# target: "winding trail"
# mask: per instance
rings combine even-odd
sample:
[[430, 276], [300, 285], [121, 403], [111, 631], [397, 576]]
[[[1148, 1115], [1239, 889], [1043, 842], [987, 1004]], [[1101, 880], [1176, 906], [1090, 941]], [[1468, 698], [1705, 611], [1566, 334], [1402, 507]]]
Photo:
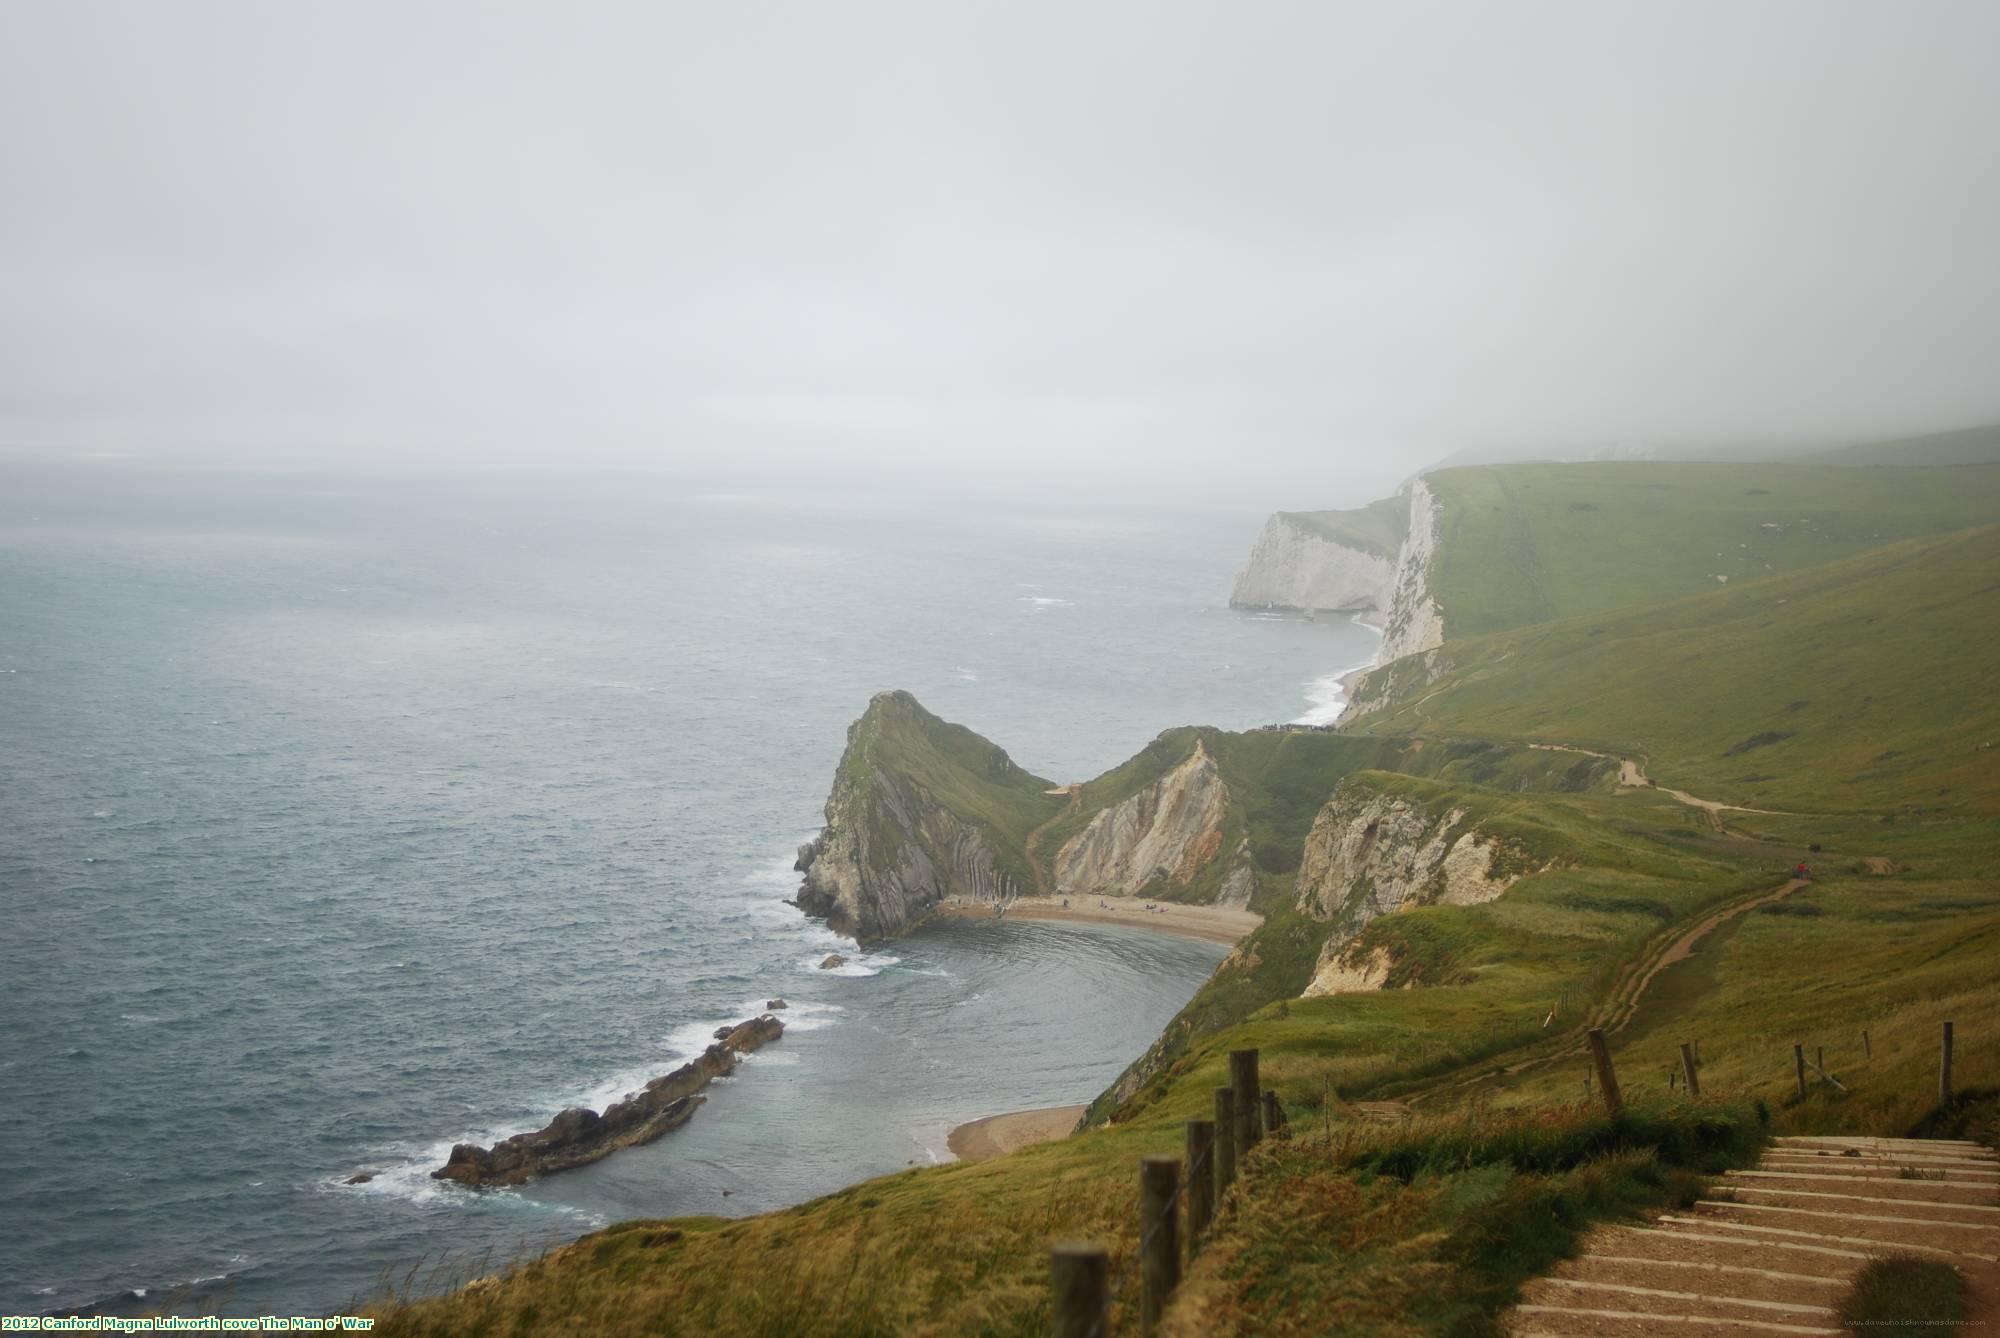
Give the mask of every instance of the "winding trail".
[[1486, 1059], [1479, 1062], [1480, 1071], [1473, 1076], [1442, 1080], [1406, 1098], [1411, 1106], [1476, 1086], [1575, 1060], [1582, 1035], [1592, 1028], [1601, 1028], [1612, 1038], [1628, 1026], [1638, 1011], [1644, 995], [1663, 970], [1691, 956], [1701, 941], [1723, 924], [1808, 886], [1810, 880], [1792, 879], [1775, 889], [1750, 894], [1715, 909], [1626, 966], [1614, 983], [1610, 993], [1579, 1026], [1525, 1048], [1521, 1058], [1494, 1069]]
[[1528, 747], [1538, 750], [1570, 753], [1617, 761], [1620, 766], [1619, 784], [1626, 789], [1642, 789], [1666, 795], [1685, 805], [1704, 811], [1720, 827], [1720, 815], [1725, 812], [1737, 812], [1770, 816], [1808, 816], [1781, 811], [1757, 809], [1702, 798], [1682, 790], [1661, 786], [1649, 779], [1637, 761], [1627, 757], [1572, 746], [1532, 742]]

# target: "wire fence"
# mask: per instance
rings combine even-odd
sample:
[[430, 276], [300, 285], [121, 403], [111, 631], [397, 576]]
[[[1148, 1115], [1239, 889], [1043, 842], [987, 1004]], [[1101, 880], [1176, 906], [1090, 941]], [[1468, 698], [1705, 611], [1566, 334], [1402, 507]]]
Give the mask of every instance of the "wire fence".
[[[1159, 1234], [1178, 1223], [1182, 1207], [1196, 1178], [1212, 1174], [1214, 1138], [1203, 1146], [1192, 1164], [1185, 1165], [1173, 1194], [1148, 1227], [1143, 1223], [1140, 1240], [1118, 1275], [1106, 1289], [1104, 1302], [1087, 1333], [1089, 1338], [1103, 1338], [1108, 1328], [1112, 1308], [1119, 1303]], [[1215, 1137], [1233, 1137], [1233, 1133], [1217, 1130]], [[1193, 1248], [1192, 1231], [1187, 1246]]]
[[[1066, 1286], [1062, 1249], [1053, 1254], [1056, 1291], [1055, 1331], [1069, 1338], [1108, 1338], [1117, 1308], [1132, 1305], [1135, 1278], [1142, 1282], [1137, 1295], [1143, 1327], [1150, 1331], [1180, 1279], [1183, 1252], [1191, 1258], [1227, 1205], [1226, 1193], [1235, 1183], [1235, 1169], [1252, 1146], [1263, 1137], [1277, 1134], [1290, 1124], [1276, 1093], [1258, 1091], [1255, 1052], [1244, 1052], [1239, 1084], [1218, 1091], [1217, 1120], [1188, 1122], [1188, 1152], [1181, 1158], [1141, 1158], [1140, 1224], [1136, 1243], [1114, 1274], [1108, 1276], [1109, 1248], [1088, 1245], [1068, 1252], [1074, 1265], [1082, 1268], [1080, 1285]], [[1161, 1170], [1173, 1173], [1173, 1188], [1160, 1199]], [[1185, 1211], [1187, 1225], [1184, 1239], [1176, 1232]]]

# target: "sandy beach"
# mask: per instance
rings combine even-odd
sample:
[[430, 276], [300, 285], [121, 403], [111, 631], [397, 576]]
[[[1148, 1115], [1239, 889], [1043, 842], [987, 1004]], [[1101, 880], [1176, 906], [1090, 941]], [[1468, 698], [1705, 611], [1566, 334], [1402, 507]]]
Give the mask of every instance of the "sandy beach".
[[[1246, 910], [1145, 901], [1136, 897], [1071, 896], [1066, 907], [1061, 898], [1022, 897], [1006, 905], [1005, 918], [1113, 924], [1233, 945], [1262, 923], [1262, 917]], [[936, 906], [934, 914], [964, 918], [995, 918], [994, 904], [981, 902], [945, 903]]]
[[978, 1161], [1007, 1154], [1024, 1147], [1067, 1137], [1087, 1108], [1083, 1104], [1000, 1114], [972, 1121], [951, 1129], [947, 1141], [949, 1150], [962, 1161]]

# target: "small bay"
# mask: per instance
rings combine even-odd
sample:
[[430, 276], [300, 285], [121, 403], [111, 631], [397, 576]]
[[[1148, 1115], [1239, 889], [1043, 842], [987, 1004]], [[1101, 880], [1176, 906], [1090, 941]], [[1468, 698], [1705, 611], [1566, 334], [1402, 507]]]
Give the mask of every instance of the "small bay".
[[[1249, 726], [1299, 716], [1316, 682], [1372, 652], [1366, 629], [1227, 609], [1228, 584], [1264, 517], [1246, 512], [701, 483], [654, 474], [529, 473], [412, 477], [158, 469], [131, 463], [44, 465], [0, 465], [0, 1085], [0, 1308], [323, 1313], [392, 1279], [463, 1276], [625, 1217], [762, 1211], [947, 1154], [948, 1128], [986, 1113], [1090, 1099], [1154, 1037], [1224, 953], [1221, 946], [1108, 927], [956, 921], [859, 953], [790, 908], [793, 850], [814, 832], [848, 724], [877, 690], [902, 687], [1057, 783], [1097, 774], [1175, 723]], [[478, 1195], [427, 1179], [454, 1141], [535, 1129], [566, 1104], [604, 1105], [780, 996], [789, 1032], [719, 1083], [689, 1127], [585, 1169]]]

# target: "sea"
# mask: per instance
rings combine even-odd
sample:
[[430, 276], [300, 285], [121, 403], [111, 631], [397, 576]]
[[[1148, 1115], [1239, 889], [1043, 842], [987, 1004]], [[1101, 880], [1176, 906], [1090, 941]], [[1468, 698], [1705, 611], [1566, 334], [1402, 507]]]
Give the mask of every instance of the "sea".
[[[872, 1176], [949, 1159], [947, 1131], [982, 1114], [1091, 1100], [1151, 1041], [1222, 957], [1223, 947], [1129, 928], [955, 920], [861, 952], [791, 906], [795, 849], [814, 834], [848, 726], [876, 691], [903, 687], [1056, 783], [1087, 778], [1123, 760], [1167, 726], [1330, 719], [1340, 674], [1372, 656], [1376, 635], [1352, 624], [1229, 610], [1229, 585], [1265, 516], [1249, 510], [617, 472], [354, 473], [13, 459], [0, 472], [0, 1313], [331, 1314], [371, 1296], [452, 1285], [622, 1218], [765, 1212]], [[717, 1084], [688, 1127], [585, 1168], [509, 1189], [475, 1192], [429, 1179], [454, 1143], [537, 1129], [565, 1105], [601, 1106], [699, 1052], [715, 1029], [782, 997], [787, 1033]]]

